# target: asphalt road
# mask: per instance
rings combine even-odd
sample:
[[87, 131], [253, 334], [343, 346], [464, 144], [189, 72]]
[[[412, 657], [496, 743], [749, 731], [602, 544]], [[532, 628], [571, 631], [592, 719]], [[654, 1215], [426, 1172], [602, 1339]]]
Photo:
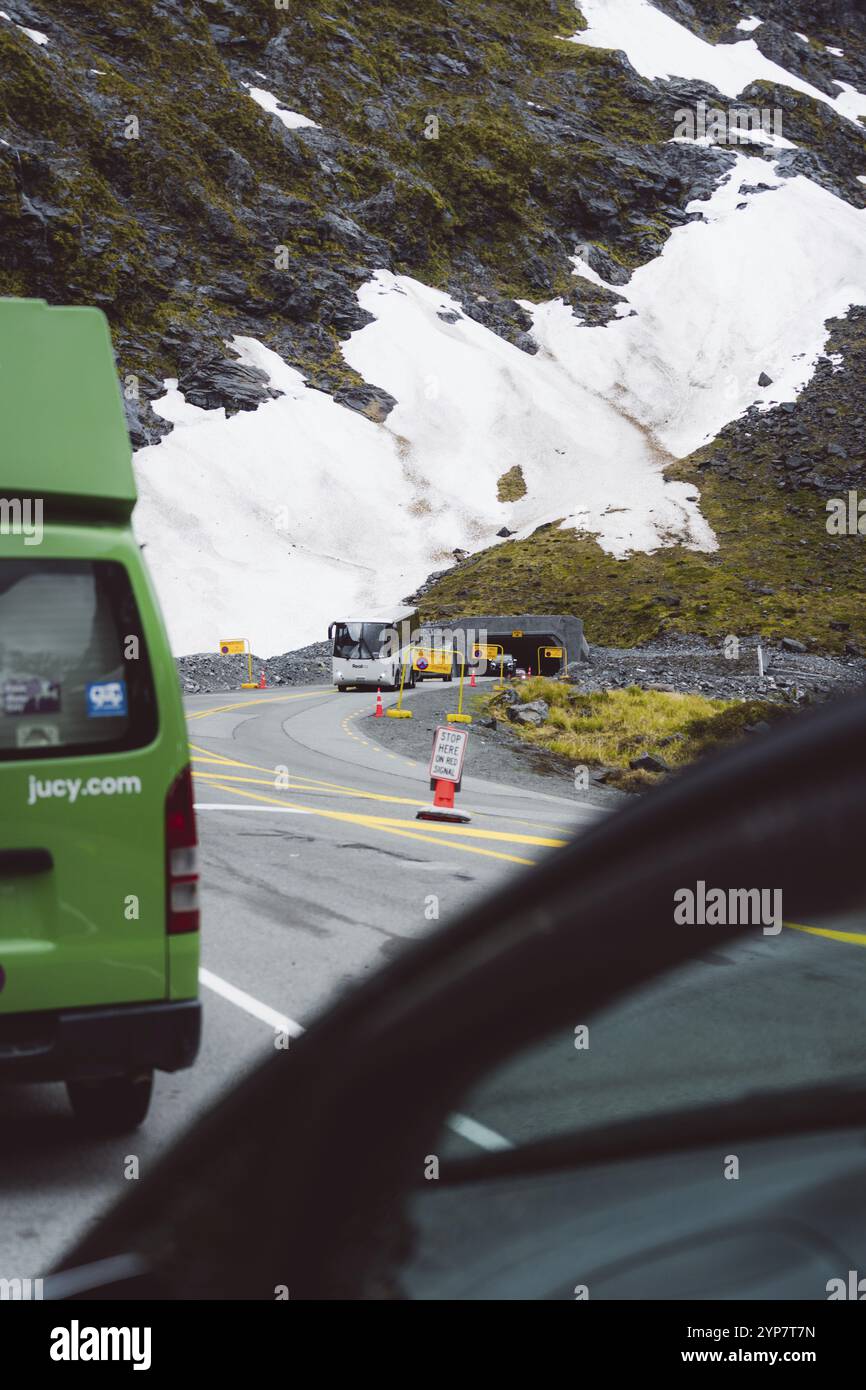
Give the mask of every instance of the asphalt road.
[[[371, 695], [312, 688], [190, 697], [187, 702], [201, 840], [204, 1038], [201, 1056], [192, 1071], [157, 1078], [151, 1115], [143, 1129], [121, 1141], [86, 1140], [75, 1131], [62, 1086], [0, 1089], [0, 1182], [4, 1219], [0, 1233], [0, 1277], [32, 1277], [43, 1271], [190, 1122], [272, 1048], [275, 1029], [302, 1029], [334, 996], [482, 895], [606, 813], [580, 801], [466, 775], [458, 804], [473, 817], [469, 826], [438, 826], [415, 820], [416, 809], [431, 802], [425, 764], [375, 742]], [[728, 1098], [752, 1087], [796, 1085], [859, 1072], [863, 1054], [860, 1020], [866, 978], [863, 922], [828, 924], [830, 936], [792, 930], [705, 953], [682, 971], [591, 1024], [588, 1049], [576, 1050], [572, 1033], [552, 1039], [486, 1080], [443, 1136], [443, 1150], [468, 1152], [661, 1108]]]
[[425, 765], [380, 747], [369, 735], [374, 695], [336, 692], [331, 686], [190, 697], [186, 701], [196, 783], [202, 881], [202, 997], [206, 1009], [201, 1057], [191, 1071], [157, 1077], [149, 1120], [132, 1138], [92, 1141], [77, 1134], [62, 1085], [0, 1088], [0, 1184], [4, 1218], [0, 1232], [0, 1277], [36, 1277], [132, 1182], [145, 1175], [157, 1156], [193, 1119], [267, 1053], [277, 1027], [293, 1032], [306, 1025], [337, 993], [527, 864], [536, 863], [567, 835], [603, 815], [595, 806], [466, 776], [459, 802], [473, 817], [469, 827], [432, 825], [415, 820], [416, 809], [432, 802]]

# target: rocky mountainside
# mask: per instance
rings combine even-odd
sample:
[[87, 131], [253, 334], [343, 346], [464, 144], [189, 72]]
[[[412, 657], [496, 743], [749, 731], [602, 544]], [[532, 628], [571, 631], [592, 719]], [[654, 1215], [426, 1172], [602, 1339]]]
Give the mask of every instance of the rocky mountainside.
[[[398, 536], [411, 516], [441, 521], [430, 549], [409, 543], [391, 575], [366, 553], [354, 553], [351, 529], [316, 535], [327, 563], [360, 566], [384, 583], [393, 602], [460, 545], [475, 552], [427, 588], [422, 607], [429, 617], [497, 609], [569, 609], [583, 615], [591, 640], [612, 645], [648, 638], [664, 629], [804, 635], [819, 647], [866, 642], [864, 538], [828, 536], [824, 523], [827, 497], [863, 487], [866, 400], [866, 18], [857, 0], [768, 0], [757, 24], [745, 0], [6, 0], [0, 17], [0, 293], [101, 305], [110, 318], [134, 443], [139, 449], [182, 431], [155, 406], [173, 378], [188, 408], [237, 415], [292, 395], [296, 384], [235, 340], [259, 343], [387, 441], [414, 492], [410, 503], [396, 492], [382, 520]], [[754, 45], [757, 77], [734, 90], [740, 103], [781, 113], [782, 138], [748, 146], [748, 177], [739, 188], [744, 223], [794, 190], [816, 216], [805, 232], [811, 255], [840, 263], [838, 282], [816, 298], [809, 323], [785, 325], [783, 348], [746, 341], [727, 404], [711, 413], [711, 440], [702, 438], [697, 419], [678, 437], [611, 349], [610, 382], [589, 383], [637, 436], [675, 517], [599, 540], [601, 503], [589, 504], [582, 530], [583, 473], [556, 474], [558, 453], [546, 438], [526, 467], [498, 440], [491, 460], [489, 495], [467, 508], [448, 543], [449, 516], [431, 481], [441, 456], [415, 436], [386, 358], [346, 351], [377, 319], [373, 298], [358, 293], [382, 272], [440, 291], [439, 332], [470, 333], [474, 324], [515, 350], [501, 360], [503, 380], [518, 380], [523, 359], [535, 359], [536, 382], [551, 362], [564, 400], [592, 374], [561, 336], [600, 333], [609, 344], [637, 318], [651, 326], [640, 279], [696, 224], [744, 155], [729, 144], [674, 138], [680, 113], [704, 102], [729, 110], [733, 98], [702, 75], [648, 72], [642, 56], [621, 49], [649, 16], [718, 51]], [[171, 593], [225, 552], [190, 504], [172, 491], [185, 454], [167, 455], [170, 478], [144, 487], [151, 508], [149, 541], [171, 618]], [[237, 478], [244, 529], [272, 502], [253, 474]], [[685, 364], [670, 392], [704, 391], [702, 329], [691, 347], [696, 367]], [[735, 304], [750, 292], [719, 264], [712, 293]], [[276, 583], [282, 556], [303, 548], [303, 516], [268, 560]], [[443, 457], [458, 446], [444, 405], [432, 429]], [[595, 477], [622, 445], [612, 435], [583, 466]], [[815, 304], [826, 303], [830, 342], [815, 341]], [[256, 531], [232, 564], [256, 569]], [[816, 266], [804, 253], [791, 272], [808, 280]], [[548, 497], [532, 512], [542, 476], [562, 511]], [[315, 446], [305, 444], [302, 467], [317, 468]], [[199, 650], [204, 642], [182, 634], [178, 650]], [[798, 382], [791, 375], [793, 358], [810, 358]], [[296, 642], [313, 640], [323, 630], [293, 630]], [[614, 487], [608, 510], [629, 510]], [[140, 477], [166, 444], [142, 456]], [[413, 389], [429, 392], [422, 362]], [[731, 376], [730, 351], [713, 368]], [[547, 306], [564, 305], [566, 325]]]

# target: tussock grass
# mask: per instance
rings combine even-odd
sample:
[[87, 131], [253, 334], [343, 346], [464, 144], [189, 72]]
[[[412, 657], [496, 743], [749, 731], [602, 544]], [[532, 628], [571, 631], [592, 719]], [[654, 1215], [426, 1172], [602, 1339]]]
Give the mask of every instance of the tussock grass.
[[[746, 727], [762, 720], [769, 723], [786, 716], [785, 708], [759, 700], [738, 701], [706, 698], [698, 695], [662, 692], [635, 687], [587, 694], [567, 683], [535, 678], [519, 685], [522, 700], [545, 700], [550, 707], [549, 718], [539, 729], [509, 724], [526, 741], [543, 747], [579, 765], [616, 768], [607, 782], [626, 790], [639, 790], [659, 780], [662, 774], [629, 768], [630, 761], [645, 753], [654, 754], [676, 769], [742, 738]], [[486, 701], [490, 712], [504, 719], [508, 718], [502, 697], [493, 695]]]

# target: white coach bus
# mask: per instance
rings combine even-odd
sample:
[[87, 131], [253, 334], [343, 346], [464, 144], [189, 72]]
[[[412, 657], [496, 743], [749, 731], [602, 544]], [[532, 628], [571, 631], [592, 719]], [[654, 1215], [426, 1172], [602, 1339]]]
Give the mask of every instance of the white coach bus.
[[417, 609], [406, 608], [382, 617], [345, 618], [331, 622], [328, 632], [331, 649], [333, 682], [340, 692], [353, 688], [377, 688], [399, 690], [403, 680], [405, 688], [413, 688], [416, 678], [413, 663], [412, 636], [417, 626]]

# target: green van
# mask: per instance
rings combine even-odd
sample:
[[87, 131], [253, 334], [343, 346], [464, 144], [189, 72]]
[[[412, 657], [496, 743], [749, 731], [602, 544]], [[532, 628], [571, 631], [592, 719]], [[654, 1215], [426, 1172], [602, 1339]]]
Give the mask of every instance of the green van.
[[0, 299], [0, 1081], [64, 1081], [78, 1120], [94, 1132], [122, 1132], [140, 1123], [148, 1110], [154, 1069], [173, 1071], [192, 1065], [198, 1052], [201, 1024], [198, 990], [199, 931], [195, 823], [186, 728], [177, 678], [158, 604], [130, 525], [136, 492], [130, 449], [107, 322], [95, 308], [53, 308], [38, 300]]

